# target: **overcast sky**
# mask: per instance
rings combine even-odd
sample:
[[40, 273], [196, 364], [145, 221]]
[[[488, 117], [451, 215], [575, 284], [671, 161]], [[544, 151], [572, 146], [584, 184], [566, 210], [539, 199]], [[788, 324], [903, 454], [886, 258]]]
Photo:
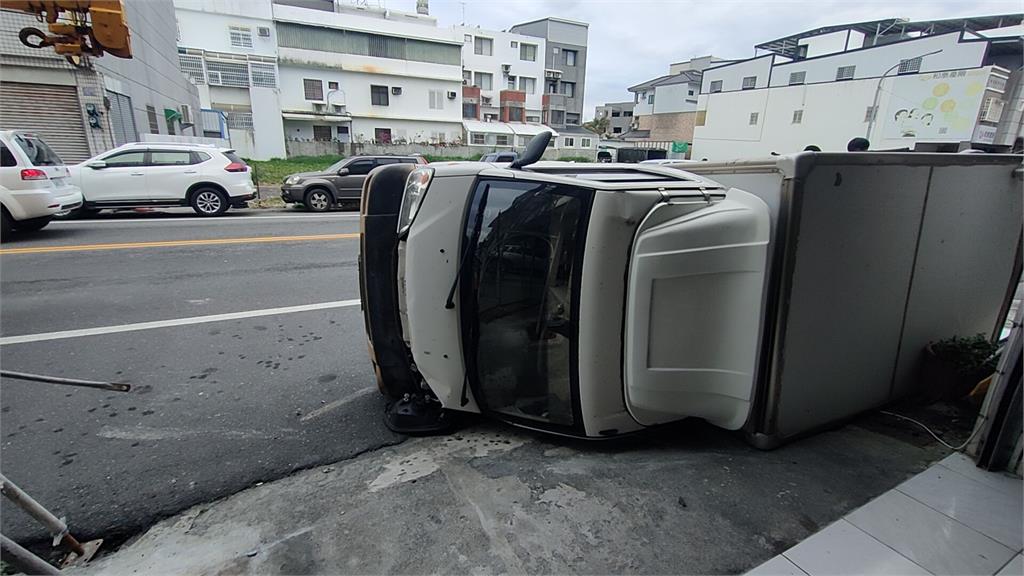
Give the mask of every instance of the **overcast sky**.
[[[584, 115], [588, 119], [593, 116], [595, 105], [605, 102], [632, 100], [627, 87], [666, 73], [670, 63], [709, 54], [725, 58], [745, 58], [753, 56], [753, 44], [823, 26], [902, 16], [914, 20], [950, 18], [1021, 12], [1021, 0], [953, 1], [949, 0], [917, 1], [896, 0], [792, 1], [779, 2], [724, 0], [694, 2], [679, 0], [465, 0], [430, 0], [430, 12], [444, 28], [461, 22], [493, 30], [504, 30], [517, 23], [549, 16], [555, 16], [589, 23], [589, 42]], [[396, 10], [415, 11], [415, 0], [380, 0], [383, 6]]]

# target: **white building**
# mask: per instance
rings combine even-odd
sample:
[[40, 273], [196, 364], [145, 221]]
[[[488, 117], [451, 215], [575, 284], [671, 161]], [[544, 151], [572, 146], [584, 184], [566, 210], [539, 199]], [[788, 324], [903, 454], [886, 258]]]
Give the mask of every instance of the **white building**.
[[219, 0], [212, 2], [201, 0], [174, 0], [178, 34], [178, 51], [181, 68], [199, 88], [200, 101], [204, 111], [200, 119], [205, 135], [228, 138], [242, 156], [258, 159], [285, 157], [277, 62], [277, 40], [270, 0]]
[[793, 152], [813, 144], [826, 151], [845, 151], [849, 139], [866, 136], [875, 150], [902, 149], [952, 151], [971, 147], [1007, 151], [1021, 136], [1021, 61], [1020, 14], [925, 22], [886, 20], [823, 28], [757, 45], [764, 55], [704, 70], [694, 133], [693, 158], [720, 160]]
[[[544, 57], [547, 42], [542, 38], [507, 32], [493, 31], [465, 26], [455, 26], [454, 30], [458, 38], [463, 39], [462, 58], [462, 71], [464, 84], [480, 88], [480, 104], [476, 118], [482, 120], [498, 120], [540, 123], [544, 82]], [[525, 105], [522, 117], [502, 118], [500, 93], [507, 90], [524, 92], [525, 96]]]

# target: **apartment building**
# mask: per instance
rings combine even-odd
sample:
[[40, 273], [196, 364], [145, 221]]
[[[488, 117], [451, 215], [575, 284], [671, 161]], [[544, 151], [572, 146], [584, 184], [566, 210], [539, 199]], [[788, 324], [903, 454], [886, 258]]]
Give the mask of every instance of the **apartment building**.
[[825, 27], [765, 42], [754, 47], [763, 54], [744, 60], [704, 69], [694, 131], [693, 157], [721, 160], [799, 151], [810, 144], [827, 151], [846, 150], [847, 141], [855, 137], [868, 137], [873, 150], [913, 150], [954, 152], [969, 148], [1003, 152], [1020, 147], [1022, 132], [1021, 68], [1022, 64], [1021, 13], [1008, 15], [915, 22], [893, 19]]
[[617, 138], [631, 130], [634, 117], [634, 108], [637, 102], [631, 101], [626, 102], [606, 103], [595, 107], [595, 119], [608, 118], [608, 126], [605, 135], [613, 138]]
[[629, 140], [646, 140], [657, 141], [692, 142], [702, 75], [702, 70], [725, 61], [713, 56], [705, 56], [670, 65], [668, 74], [641, 83], [628, 88], [634, 95], [633, 117], [632, 130], [624, 133], [622, 137]]
[[544, 76], [546, 43], [545, 39], [509, 32], [482, 30], [478, 27], [458, 26], [453, 28], [458, 38], [463, 38], [462, 55], [462, 70], [463, 86], [478, 88], [469, 92], [471, 100], [465, 118], [489, 121], [540, 123], [542, 114], [542, 95]]
[[556, 129], [581, 125], [583, 120], [588, 34], [588, 24], [559, 18], [546, 18], [515, 25], [508, 30], [514, 33], [544, 39], [544, 73], [543, 94], [541, 102], [542, 122]]
[[194, 125], [200, 104], [197, 88], [183, 74], [175, 57], [174, 7], [171, 0], [128, 0], [124, 5], [125, 20], [132, 38], [132, 59], [121, 59], [108, 54], [98, 58], [86, 57], [87, 67], [75, 68], [50, 48], [35, 49], [23, 45], [18, 39], [18, 32], [25, 27], [41, 27], [33, 15], [0, 9], [0, 129], [26, 129], [41, 134], [66, 163], [75, 163], [127, 142], [138, 141], [143, 134], [196, 135]]

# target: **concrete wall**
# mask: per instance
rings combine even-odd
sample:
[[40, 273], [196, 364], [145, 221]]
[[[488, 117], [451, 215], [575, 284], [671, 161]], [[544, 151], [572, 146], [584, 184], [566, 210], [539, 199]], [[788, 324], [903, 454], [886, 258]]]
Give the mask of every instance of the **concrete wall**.
[[696, 110], [700, 87], [699, 83], [679, 83], [655, 87], [655, 102], [653, 108], [653, 114], [659, 114], [686, 112], [692, 112]]
[[[389, 154], [397, 155], [414, 154], [458, 158], [471, 158], [492, 152], [514, 150], [522, 152], [522, 148], [516, 147], [456, 146], [406, 145], [392, 145], [388, 146], [369, 144], [346, 144], [335, 142], [289, 141], [287, 144], [288, 156], [356, 155]], [[576, 156], [586, 157], [596, 161], [597, 148], [587, 149], [558, 149], [550, 148], [545, 152], [543, 160], [556, 160], [563, 157]]]
[[[277, 45], [276, 31], [271, 18], [269, 0], [258, 0], [246, 1], [244, 5], [251, 9], [245, 12], [214, 13], [214, 5], [186, 0], [175, 0], [177, 24], [180, 37], [178, 44], [183, 47], [198, 48], [216, 52], [252, 54], [271, 57], [276, 55]], [[251, 31], [253, 47], [249, 49], [230, 45], [229, 26], [249, 27]], [[257, 27], [270, 27], [270, 37], [259, 37]]]
[[655, 114], [649, 117], [650, 134], [649, 139], [659, 141], [681, 141], [692, 142], [696, 112], [691, 110], [690, 112], [683, 112], [660, 114]]
[[756, 76], [756, 88], [765, 88], [768, 84], [773, 62], [777, 57], [773, 54], [763, 56], [733, 64], [709, 68], [703, 71], [702, 82], [700, 93], [708, 93], [712, 82], [722, 79], [722, 92], [741, 90], [743, 77]]

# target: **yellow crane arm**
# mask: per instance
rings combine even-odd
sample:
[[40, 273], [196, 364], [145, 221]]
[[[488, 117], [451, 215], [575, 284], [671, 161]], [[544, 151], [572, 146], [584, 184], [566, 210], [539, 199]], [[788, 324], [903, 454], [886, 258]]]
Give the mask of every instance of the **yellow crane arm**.
[[23, 28], [18, 34], [23, 44], [34, 48], [53, 47], [55, 52], [64, 56], [75, 65], [81, 65], [81, 56], [86, 54], [98, 57], [106, 53], [123, 58], [131, 58], [130, 32], [126, 23], [123, 0], [0, 0], [0, 8], [34, 14], [47, 24], [47, 33], [32, 27]]

